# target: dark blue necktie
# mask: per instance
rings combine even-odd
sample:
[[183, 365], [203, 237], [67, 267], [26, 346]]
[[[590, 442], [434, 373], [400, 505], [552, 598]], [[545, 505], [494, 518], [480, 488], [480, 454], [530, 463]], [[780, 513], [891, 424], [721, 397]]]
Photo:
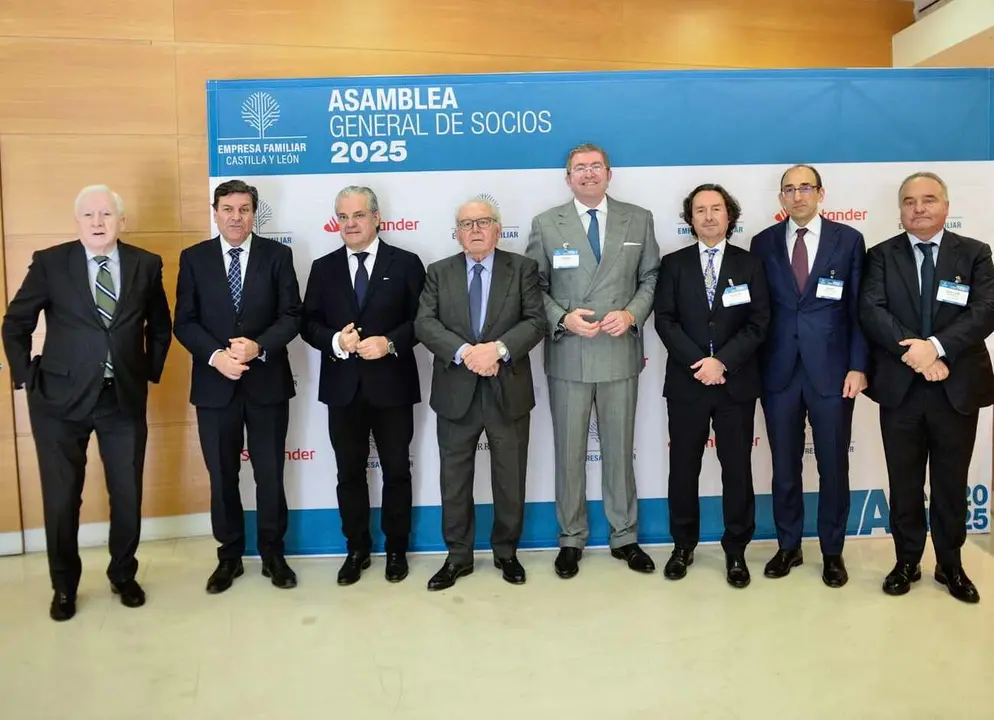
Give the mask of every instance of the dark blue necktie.
[[482, 272], [484, 268], [483, 264], [477, 263], [472, 268], [474, 274], [469, 287], [470, 318], [472, 329], [475, 339], [479, 340], [482, 328], [482, 302], [483, 298], [482, 283]]
[[601, 251], [599, 227], [599, 223], [597, 218], [596, 209], [590, 209], [587, 212], [590, 217], [590, 222], [587, 233], [589, 243], [596, 260], [599, 263], [601, 259]]
[[231, 296], [236, 314], [240, 312], [242, 303], [242, 285], [240, 259], [240, 255], [244, 250], [241, 248], [233, 248], [228, 251], [230, 258], [227, 279]]
[[929, 338], [932, 334], [932, 314], [935, 274], [935, 269], [932, 251], [935, 243], [919, 243], [915, 246], [923, 253], [923, 259], [921, 267], [921, 289], [920, 294], [921, 300], [920, 304], [921, 316], [921, 338]]
[[368, 252], [359, 252], [354, 254], [358, 262], [357, 270], [355, 275], [354, 286], [355, 294], [358, 306], [361, 308], [363, 304], [369, 282], [369, 276], [365, 265], [365, 261], [369, 254]]

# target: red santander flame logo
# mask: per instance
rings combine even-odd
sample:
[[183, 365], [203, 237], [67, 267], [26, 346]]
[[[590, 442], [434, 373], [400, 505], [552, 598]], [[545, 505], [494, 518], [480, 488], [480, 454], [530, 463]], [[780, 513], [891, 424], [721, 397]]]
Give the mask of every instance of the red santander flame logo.
[[788, 219], [789, 214], [786, 210], [782, 209], [773, 217], [778, 222], [782, 222]]
[[336, 218], [332, 218], [325, 224], [323, 229], [327, 232], [332, 233], [336, 233], [340, 232], [340, 226]]

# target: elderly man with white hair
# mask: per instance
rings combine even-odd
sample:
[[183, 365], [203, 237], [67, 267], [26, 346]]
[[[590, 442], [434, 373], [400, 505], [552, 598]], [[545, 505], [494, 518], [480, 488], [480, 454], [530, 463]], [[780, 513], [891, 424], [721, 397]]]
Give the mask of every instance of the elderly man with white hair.
[[[162, 258], [118, 239], [118, 233], [126, 227], [122, 199], [106, 185], [84, 187], [74, 203], [79, 239], [35, 252], [25, 279], [9, 305], [2, 324], [2, 337], [16, 389], [25, 389], [40, 470], [49, 566], [54, 595], [49, 612], [52, 620], [63, 621], [74, 617], [81, 570], [77, 539], [88, 443], [95, 430], [110, 499], [109, 566], [107, 572], [113, 591], [128, 608], [145, 604], [145, 593], [135, 580], [138, 564], [135, 555], [139, 543], [143, 471], [146, 442], [148, 382], [159, 382], [171, 340], [172, 323], [162, 280]], [[41, 355], [31, 357], [32, 337], [41, 312], [45, 312], [46, 332]]]

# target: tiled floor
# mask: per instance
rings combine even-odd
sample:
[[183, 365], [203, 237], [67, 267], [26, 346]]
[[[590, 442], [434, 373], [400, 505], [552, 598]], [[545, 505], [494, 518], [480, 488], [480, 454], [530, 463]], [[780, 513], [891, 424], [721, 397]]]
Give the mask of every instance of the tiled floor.
[[[925, 558], [925, 576], [907, 597], [891, 599], [880, 591], [881, 580], [894, 562], [889, 539], [850, 540], [845, 553], [852, 581], [843, 590], [822, 586], [817, 543], [805, 544], [806, 564], [781, 581], [762, 578], [762, 566], [774, 549], [770, 543], [754, 543], [747, 556], [755, 579], [743, 592], [725, 586], [720, 548], [702, 547], [687, 579], [677, 583], [633, 573], [603, 550], [587, 551], [578, 577], [566, 582], [553, 575], [551, 552], [521, 553], [530, 580], [521, 588], [502, 583], [487, 554], [476, 556], [476, 572], [445, 593], [427, 593], [424, 584], [440, 563], [440, 556], [414, 556], [410, 578], [396, 586], [384, 582], [380, 557], [356, 587], [340, 588], [334, 583], [339, 559], [291, 559], [301, 581], [298, 589], [280, 592], [259, 575], [259, 561], [248, 561], [245, 575], [223, 596], [207, 596], [203, 586], [213, 566], [214, 544], [209, 538], [149, 543], [141, 546], [141, 580], [150, 598], [144, 609], [127, 609], [115, 601], [103, 576], [105, 549], [84, 550], [84, 575], [76, 619], [60, 625], [48, 620], [49, 585], [44, 555], [0, 559], [0, 717], [9, 720], [33, 718], [237, 718], [447, 719], [506, 718], [632, 719], [733, 718], [994, 718], [994, 547], [989, 535], [969, 539], [963, 562], [984, 596], [980, 606], [961, 605], [931, 580], [932, 552]], [[661, 568], [670, 548], [649, 548]]]

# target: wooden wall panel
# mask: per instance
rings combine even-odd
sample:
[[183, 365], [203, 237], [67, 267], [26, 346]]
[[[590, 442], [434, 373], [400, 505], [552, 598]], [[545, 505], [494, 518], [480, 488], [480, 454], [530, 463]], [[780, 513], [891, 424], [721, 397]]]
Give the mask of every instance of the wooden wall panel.
[[[19, 532], [21, 528], [21, 514], [15, 434], [12, 381], [7, 358], [0, 343], [0, 423], [0, 533]], [[0, 230], [0, 301], [6, 303], [5, 259], [3, 234]], [[3, 221], [2, 210], [0, 210], [0, 229]]]
[[39, 135], [0, 135], [0, 167], [3, 173], [4, 230], [8, 234], [61, 234], [67, 239], [77, 237], [72, 205], [82, 186], [101, 183], [111, 185], [122, 197], [128, 218], [126, 227], [132, 231], [179, 231], [179, 190], [176, 136], [152, 137], [133, 136]]
[[[788, 0], [626, 0], [597, 4], [563, 0], [420, 0], [377, 0], [363, 4], [341, 0], [246, 0], [236, 3], [171, 0], [0, 0], [0, 167], [5, 215], [0, 221], [6, 241], [0, 273], [10, 292], [20, 284], [34, 250], [76, 236], [71, 203], [82, 185], [107, 182], [122, 194], [130, 220], [125, 239], [163, 255], [166, 291], [173, 306], [179, 251], [206, 236], [210, 224], [204, 84], [208, 79], [589, 70], [889, 66], [892, 35], [912, 22], [912, 4], [903, 0], [848, 0], [803, 4]], [[150, 433], [144, 511], [150, 517], [208, 510], [209, 491], [196, 433], [195, 413], [188, 403], [190, 360], [183, 347], [173, 343], [162, 384], [150, 389]], [[15, 521], [16, 487], [6, 483], [16, 444], [25, 528], [42, 526], [36, 457], [22, 392], [15, 393], [11, 426], [9, 388], [0, 387], [0, 531]], [[84, 521], [106, 520], [107, 507], [99, 461], [93, 454], [83, 511]], [[43, 323], [34, 336], [36, 349], [45, 337]]]
[[143, 39], [169, 41], [173, 40], [173, 0], [89, 0], [83, 5], [77, 0], [4, 0], [0, 17], [0, 36], [103, 39]]

